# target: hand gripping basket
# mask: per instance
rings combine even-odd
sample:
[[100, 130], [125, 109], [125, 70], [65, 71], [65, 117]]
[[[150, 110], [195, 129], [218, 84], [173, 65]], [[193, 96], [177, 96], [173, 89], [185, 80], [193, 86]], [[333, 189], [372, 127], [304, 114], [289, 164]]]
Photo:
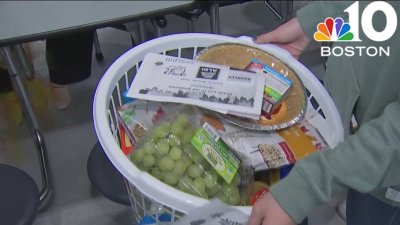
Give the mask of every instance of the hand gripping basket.
[[[171, 216], [170, 221], [174, 221], [194, 208], [209, 201], [189, 194], [173, 188], [135, 167], [123, 153], [119, 146], [117, 114], [116, 110], [122, 103], [122, 95], [129, 87], [146, 53], [151, 52], [166, 54], [186, 58], [194, 58], [199, 51], [209, 46], [225, 42], [240, 43], [257, 47], [274, 55], [294, 70], [302, 80], [307, 90], [309, 107], [314, 107], [323, 117], [323, 123], [318, 127], [325, 139], [329, 137], [329, 141], [333, 146], [343, 139], [343, 128], [337, 111], [332, 100], [324, 88], [311, 72], [291, 56], [287, 51], [272, 45], [255, 45], [249, 37], [235, 38], [221, 35], [190, 33], [192, 34], [179, 34], [162, 37], [144, 43], [126, 52], [114, 62], [106, 72], [99, 83], [95, 94], [93, 106], [93, 114], [95, 129], [99, 140], [106, 154], [110, 160], [125, 178], [131, 201], [132, 211], [139, 222], [145, 215], [152, 216], [158, 222], [159, 215], [166, 215]], [[246, 213], [250, 213], [252, 207], [237, 207]]]

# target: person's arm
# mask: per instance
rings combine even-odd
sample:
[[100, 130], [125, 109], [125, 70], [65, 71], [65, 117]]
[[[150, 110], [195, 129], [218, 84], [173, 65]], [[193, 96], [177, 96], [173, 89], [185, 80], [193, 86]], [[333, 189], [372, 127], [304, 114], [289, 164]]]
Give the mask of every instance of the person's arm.
[[399, 99], [386, 107], [382, 116], [361, 126], [357, 134], [353, 135], [334, 149], [310, 155], [297, 163], [289, 175], [271, 188], [271, 193], [279, 204], [290, 216], [294, 221], [299, 222], [310, 213], [310, 211], [320, 203], [329, 201], [333, 194], [343, 191], [348, 187], [364, 193], [370, 192], [376, 189], [400, 184], [400, 121], [399, 117], [400, 113], [400, 95]]
[[271, 32], [260, 35], [256, 37], [255, 42], [259, 44], [268, 43], [272, 43], [286, 50], [296, 58], [300, 56], [313, 38], [317, 25], [322, 22], [328, 17], [338, 17], [346, 18], [348, 14], [343, 12], [350, 4], [352, 2], [346, 2], [335, 1], [331, 2], [315, 2], [304, 7], [297, 12], [297, 16], [286, 23], [280, 26]]
[[[353, 188], [362, 192], [367, 192], [377, 188], [399, 183], [400, 178], [397, 174], [400, 169], [400, 164], [396, 164], [400, 159], [400, 121], [398, 117], [400, 113], [400, 101], [399, 99], [386, 107], [384, 114], [379, 118], [362, 126], [358, 134], [352, 137], [333, 150], [314, 154], [297, 163], [288, 177], [271, 188], [271, 193], [255, 204], [249, 220], [248, 225], [292, 225], [302, 220], [315, 207], [320, 203], [328, 201], [333, 193], [342, 191], [349, 187]], [[314, 3], [297, 12], [298, 19], [291, 25], [302, 27], [303, 32], [292, 33], [292, 40], [280, 42], [278, 37], [282, 34], [282, 30], [277, 29], [271, 32], [258, 37], [255, 43], [278, 43], [282, 46], [294, 43], [296, 47], [302, 51], [302, 41], [305, 35], [311, 41], [317, 25], [327, 17], [347, 16], [343, 12], [352, 2], [326, 2], [322, 3]], [[276, 37], [272, 41], [271, 37]], [[280, 37], [284, 38], [286, 34]]]
[[319, 204], [330, 200], [333, 195], [349, 188], [362, 192], [367, 193], [379, 188], [398, 185], [400, 181], [399, 173], [400, 169], [400, 94], [398, 100], [388, 105], [380, 117], [361, 126], [357, 134], [353, 135], [334, 149], [315, 153], [298, 162], [286, 178], [270, 188], [270, 195], [255, 204], [248, 225], [291, 225], [295, 222], [299, 223]]

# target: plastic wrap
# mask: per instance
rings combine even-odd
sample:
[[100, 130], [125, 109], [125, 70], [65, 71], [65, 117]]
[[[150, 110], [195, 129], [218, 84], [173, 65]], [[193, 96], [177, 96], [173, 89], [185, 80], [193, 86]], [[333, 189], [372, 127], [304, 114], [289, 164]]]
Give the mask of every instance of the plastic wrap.
[[[135, 105], [135, 119], [129, 119], [135, 124], [139, 124], [144, 127], [145, 133], [137, 142], [130, 156], [131, 161], [140, 169], [149, 173], [153, 176], [167, 184], [188, 193], [207, 199], [216, 197], [228, 204], [235, 205], [243, 205], [246, 201], [253, 175], [252, 169], [236, 154], [229, 149], [222, 150], [226, 152], [214, 151], [207, 151], [213, 154], [208, 154], [204, 151], [195, 148], [193, 144], [195, 139], [199, 137], [199, 132], [208, 133], [205, 131], [211, 128], [215, 134], [219, 133], [210, 125], [202, 119], [202, 112], [195, 107], [186, 105], [167, 103], [147, 103], [147, 107], [152, 108], [152, 112], [148, 112], [151, 119], [148, 118], [139, 123], [138, 115], [146, 112], [140, 112], [139, 108], [146, 108], [145, 103], [141, 101], [136, 101], [131, 107]], [[237, 172], [230, 168], [228, 160], [220, 160], [230, 153], [240, 161]], [[213, 164], [220, 168], [223, 167], [223, 170], [217, 170]], [[209, 147], [216, 147], [209, 143]], [[205, 136], [200, 136], [201, 140]], [[214, 163], [216, 159], [219, 163]], [[221, 138], [218, 143], [222, 142]], [[225, 176], [226, 173], [231, 175]]]

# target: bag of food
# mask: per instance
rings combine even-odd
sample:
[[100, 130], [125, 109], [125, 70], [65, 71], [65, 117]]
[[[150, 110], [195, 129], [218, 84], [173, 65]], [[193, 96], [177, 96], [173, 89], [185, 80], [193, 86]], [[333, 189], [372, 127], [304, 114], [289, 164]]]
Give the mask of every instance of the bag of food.
[[[201, 119], [202, 112], [197, 108], [192, 106], [169, 103], [161, 106], [158, 111], [163, 110], [163, 116], [149, 124], [149, 119], [145, 119], [141, 124], [145, 129], [145, 133], [137, 142], [130, 156], [131, 161], [140, 169], [149, 173], [158, 179], [169, 185], [188, 193], [204, 198], [218, 198], [228, 204], [235, 205], [243, 205], [247, 198], [249, 185], [252, 181], [252, 169], [236, 154], [224, 143], [212, 126]], [[141, 121], [136, 116], [134, 121]]]

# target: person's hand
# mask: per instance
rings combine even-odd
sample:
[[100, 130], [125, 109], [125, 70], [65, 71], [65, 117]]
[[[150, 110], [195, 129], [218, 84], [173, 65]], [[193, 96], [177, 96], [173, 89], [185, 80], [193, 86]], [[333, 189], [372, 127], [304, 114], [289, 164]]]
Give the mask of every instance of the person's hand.
[[286, 23], [280, 26], [274, 30], [270, 32], [261, 35], [256, 38], [253, 42], [260, 44], [270, 43], [275, 44], [285, 49], [291, 53], [297, 59], [310, 42], [309, 38], [306, 35], [302, 29], [296, 17]]
[[247, 225], [295, 225], [294, 221], [293, 221], [279, 205], [271, 194], [267, 194], [267, 195], [257, 201], [254, 205], [249, 219]]

